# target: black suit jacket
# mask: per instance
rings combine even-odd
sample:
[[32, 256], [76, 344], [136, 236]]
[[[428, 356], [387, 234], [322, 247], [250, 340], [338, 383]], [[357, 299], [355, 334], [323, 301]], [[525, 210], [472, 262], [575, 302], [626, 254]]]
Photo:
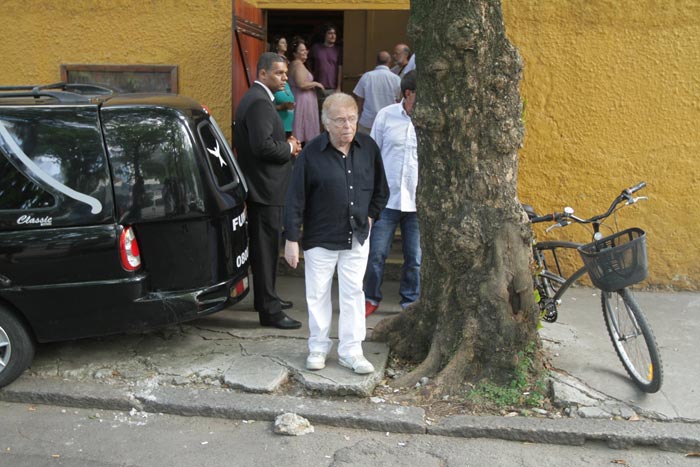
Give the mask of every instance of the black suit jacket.
[[290, 145], [287, 141], [282, 121], [262, 84], [254, 83], [242, 98], [237, 108], [233, 136], [233, 143], [235, 147], [239, 164], [248, 184], [250, 201], [266, 205], [283, 206], [285, 195], [290, 178], [292, 166], [291, 162], [292, 158]]

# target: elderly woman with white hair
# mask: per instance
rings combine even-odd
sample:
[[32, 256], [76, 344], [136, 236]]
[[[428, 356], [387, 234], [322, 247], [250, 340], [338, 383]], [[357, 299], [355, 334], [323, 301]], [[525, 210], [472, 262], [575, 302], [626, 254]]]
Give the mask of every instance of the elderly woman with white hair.
[[325, 99], [322, 110], [322, 120], [327, 131], [307, 143], [295, 165], [285, 201], [284, 227], [286, 231], [285, 260], [295, 269], [299, 260], [299, 240], [304, 251], [306, 292], [310, 331], [309, 350], [306, 367], [311, 370], [323, 369], [332, 346], [330, 331], [332, 314], [331, 293], [334, 271], [338, 270], [340, 312], [338, 356], [340, 365], [350, 368], [357, 374], [373, 373], [374, 367], [363, 355], [362, 344], [366, 332], [363, 281], [369, 250], [369, 233], [371, 226], [387, 203], [389, 192], [379, 148], [370, 136], [357, 133], [358, 110], [355, 100], [349, 94], [337, 93]]

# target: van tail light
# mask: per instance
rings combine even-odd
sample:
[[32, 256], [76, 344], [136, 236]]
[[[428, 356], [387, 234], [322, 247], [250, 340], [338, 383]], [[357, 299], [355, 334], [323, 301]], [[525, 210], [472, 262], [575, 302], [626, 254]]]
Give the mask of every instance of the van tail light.
[[248, 281], [248, 277], [247, 276], [233, 286], [230, 291], [230, 296], [231, 298], [235, 298], [241, 295], [247, 290], [249, 285]]
[[140, 250], [132, 227], [125, 227], [120, 236], [119, 247], [122, 266], [126, 271], [133, 271], [138, 269], [141, 265]]

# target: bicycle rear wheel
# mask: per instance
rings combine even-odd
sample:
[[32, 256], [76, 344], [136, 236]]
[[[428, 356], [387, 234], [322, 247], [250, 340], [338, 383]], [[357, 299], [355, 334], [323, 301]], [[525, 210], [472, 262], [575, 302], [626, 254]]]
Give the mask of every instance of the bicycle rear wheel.
[[655, 338], [641, 309], [630, 291], [625, 288], [615, 292], [602, 292], [602, 308], [607, 329], [617, 354], [629, 375], [637, 386], [644, 392], [651, 393], [657, 392], [661, 388], [663, 374], [660, 356]]

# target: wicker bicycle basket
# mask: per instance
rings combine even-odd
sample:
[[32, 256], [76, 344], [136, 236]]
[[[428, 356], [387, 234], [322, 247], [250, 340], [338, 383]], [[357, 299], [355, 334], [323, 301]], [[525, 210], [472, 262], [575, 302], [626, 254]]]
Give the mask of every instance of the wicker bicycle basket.
[[645, 279], [648, 273], [648, 266], [646, 246], [646, 234], [641, 228], [631, 228], [582, 246], [578, 249], [588, 273], [594, 285], [603, 291], [610, 292], [618, 290], [639, 282]]

